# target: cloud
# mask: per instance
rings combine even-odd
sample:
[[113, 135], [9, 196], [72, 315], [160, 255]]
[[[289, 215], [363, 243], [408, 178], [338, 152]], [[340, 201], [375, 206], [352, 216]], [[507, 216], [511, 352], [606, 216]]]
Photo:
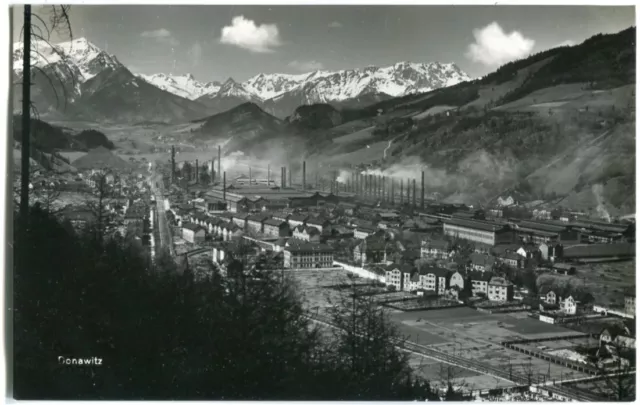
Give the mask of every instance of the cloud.
[[175, 38], [173, 36], [169, 30], [163, 28], [155, 30], [149, 31], [144, 31], [139, 35], [144, 38], [151, 38], [156, 40], [157, 42], [171, 44], [169, 45], [175, 46], [179, 45], [179, 41]]
[[469, 45], [467, 57], [476, 62], [492, 67], [496, 67], [508, 62], [528, 56], [535, 45], [534, 39], [525, 38], [520, 32], [516, 31], [507, 34], [497, 22], [494, 22], [481, 29], [474, 30], [475, 43]]
[[288, 64], [288, 66], [299, 71], [303, 72], [307, 72], [312, 71], [324, 69], [324, 65], [320, 62], [316, 61], [300, 61], [294, 60]]
[[329, 29], [330, 28], [340, 28], [344, 26], [340, 23], [341, 22], [336, 21], [334, 21], [328, 24]]
[[267, 24], [257, 25], [254, 21], [247, 19], [243, 16], [237, 16], [233, 18], [230, 26], [226, 26], [222, 29], [221, 34], [220, 43], [232, 45], [258, 53], [266, 53], [273, 52], [273, 48], [281, 45], [281, 42], [278, 29], [275, 24]]
[[196, 66], [200, 63], [202, 56], [203, 51], [200, 42], [196, 42], [188, 49], [187, 54], [191, 61], [192, 66]]

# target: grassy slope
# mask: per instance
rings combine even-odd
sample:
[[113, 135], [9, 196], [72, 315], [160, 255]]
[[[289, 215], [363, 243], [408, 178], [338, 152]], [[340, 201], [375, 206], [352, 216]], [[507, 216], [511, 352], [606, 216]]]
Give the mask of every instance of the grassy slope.
[[[422, 95], [410, 96], [386, 101], [358, 111], [344, 111], [345, 118], [356, 130], [323, 145], [317, 156], [327, 155], [333, 165], [347, 165], [369, 161], [386, 168], [405, 165], [417, 156], [427, 167], [427, 182], [457, 200], [471, 202], [488, 202], [500, 194], [517, 192], [532, 198], [550, 199], [555, 194], [566, 197], [561, 203], [576, 206], [594, 207], [595, 201], [592, 185], [602, 185], [605, 204], [614, 211], [634, 211], [635, 123], [633, 80], [636, 66], [632, 62], [634, 30], [627, 30], [615, 35], [597, 36], [576, 47], [554, 49], [525, 60], [509, 64], [483, 79]], [[396, 132], [378, 133], [374, 138], [362, 136], [371, 120], [383, 121], [408, 115], [414, 117], [414, 127]], [[390, 158], [383, 162], [379, 145], [385, 146], [394, 138]], [[580, 63], [568, 63], [567, 58], [586, 53], [579, 57]]]

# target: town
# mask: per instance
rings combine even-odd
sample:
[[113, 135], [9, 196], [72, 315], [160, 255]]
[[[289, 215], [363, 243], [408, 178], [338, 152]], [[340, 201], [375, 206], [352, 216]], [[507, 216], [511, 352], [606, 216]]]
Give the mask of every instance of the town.
[[[297, 174], [282, 166], [279, 177], [272, 176], [270, 168], [234, 168], [235, 178], [216, 171], [215, 158], [208, 165], [185, 161], [178, 170], [173, 152], [171, 163], [157, 165], [155, 194], [145, 188], [151, 207], [138, 212], [152, 212], [152, 229], [157, 230], [156, 244], [167, 243], [182, 267], [201, 268], [204, 276], [211, 263], [227, 275], [227, 266], [235, 260], [268, 263], [267, 269], [291, 272], [307, 295], [307, 308], [318, 322], [326, 322], [323, 313], [328, 304], [323, 294], [346, 283], [353, 283], [359, 296], [372, 297], [387, 310], [408, 337], [416, 354], [441, 360], [446, 356], [459, 372], [448, 377], [470, 391], [487, 395], [493, 389], [512, 389], [526, 384], [549, 398], [594, 400], [600, 368], [613, 372], [625, 364], [629, 349], [635, 353], [635, 225], [633, 217], [612, 221], [590, 218], [585, 213], [533, 208], [518, 203], [480, 207], [441, 203], [425, 199], [424, 173], [420, 182], [410, 178], [403, 193], [403, 180], [356, 173], [345, 183], [329, 180], [331, 191], [321, 191], [308, 181], [305, 161]], [[125, 221], [133, 221], [133, 205], [125, 215]], [[488, 386], [488, 375], [497, 380]], [[218, 148], [218, 165], [223, 159]], [[165, 213], [168, 226], [162, 224]]]
[[12, 52], [9, 132], [12, 221], [8, 222], [7, 327], [12, 338], [6, 353], [12, 372], [10, 392], [17, 400], [241, 400], [635, 402], [636, 376], [635, 9], [621, 6], [564, 6], [477, 7], [290, 5], [93, 6], [23, 5], [11, 8]]

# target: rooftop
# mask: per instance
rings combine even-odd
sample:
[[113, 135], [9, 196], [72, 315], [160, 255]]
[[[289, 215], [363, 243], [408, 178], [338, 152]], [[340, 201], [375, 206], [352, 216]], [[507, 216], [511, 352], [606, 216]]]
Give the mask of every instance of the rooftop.
[[504, 225], [491, 222], [487, 221], [464, 219], [456, 218], [452, 218], [444, 221], [445, 224], [453, 225], [458, 226], [485, 231], [492, 232], [500, 231], [508, 228]]

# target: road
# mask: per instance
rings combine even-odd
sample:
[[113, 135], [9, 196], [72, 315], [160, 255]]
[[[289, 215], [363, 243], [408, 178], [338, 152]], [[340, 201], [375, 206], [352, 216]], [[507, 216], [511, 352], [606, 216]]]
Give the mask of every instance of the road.
[[164, 186], [162, 176], [157, 173], [151, 177], [151, 186], [155, 196], [157, 210], [156, 211], [158, 222], [158, 230], [160, 237], [160, 246], [158, 251], [166, 247], [169, 249], [171, 256], [175, 254], [168, 222], [167, 219], [164, 204]]

